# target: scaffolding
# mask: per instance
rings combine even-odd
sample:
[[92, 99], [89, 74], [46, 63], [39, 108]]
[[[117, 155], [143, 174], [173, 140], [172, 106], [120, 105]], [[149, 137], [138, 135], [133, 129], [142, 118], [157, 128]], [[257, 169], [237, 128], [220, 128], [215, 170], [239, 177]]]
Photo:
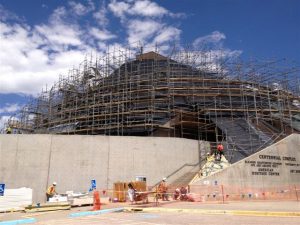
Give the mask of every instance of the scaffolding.
[[299, 68], [291, 66], [285, 67], [285, 60], [276, 60], [265, 62], [244, 62], [223, 57], [221, 50], [216, 56], [216, 51], [198, 51], [190, 49], [180, 49], [174, 47], [169, 53], [161, 54], [157, 50], [144, 52], [145, 48], [114, 49], [101, 56], [88, 56], [78, 67], [70, 70], [67, 76], [61, 76], [58, 81], [49, 89], [44, 90], [40, 95], [9, 120], [8, 125], [22, 133], [40, 133], [93, 135], [148, 136], [178, 137], [209, 141], [213, 143], [224, 142], [228, 151], [228, 157], [230, 161], [236, 161], [255, 152], [279, 139], [291, 133], [300, 132], [300, 89]]

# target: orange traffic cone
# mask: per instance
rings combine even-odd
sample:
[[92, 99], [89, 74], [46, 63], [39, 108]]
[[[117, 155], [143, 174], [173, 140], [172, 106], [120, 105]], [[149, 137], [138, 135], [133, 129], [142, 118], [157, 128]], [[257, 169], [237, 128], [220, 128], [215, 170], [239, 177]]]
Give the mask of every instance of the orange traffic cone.
[[93, 211], [98, 210], [102, 209], [101, 208], [100, 195], [99, 191], [94, 191], [93, 196], [93, 209], [92, 209]]

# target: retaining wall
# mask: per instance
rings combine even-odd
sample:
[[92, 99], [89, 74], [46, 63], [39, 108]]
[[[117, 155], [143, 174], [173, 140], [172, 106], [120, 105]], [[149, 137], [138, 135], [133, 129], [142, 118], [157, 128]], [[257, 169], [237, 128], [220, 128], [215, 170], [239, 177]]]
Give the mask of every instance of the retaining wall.
[[[127, 181], [134, 180], [137, 175], [147, 176], [147, 185], [153, 185], [186, 163], [195, 164], [199, 162], [200, 152], [209, 146], [207, 142], [199, 142], [194, 140], [175, 138], [147, 137], [92, 136], [84, 135], [64, 136], [66, 135], [8, 135], [4, 134], [0, 136], [0, 183], [5, 183], [7, 188], [11, 188], [28, 187], [33, 189], [33, 200], [37, 202], [41, 202], [45, 201], [45, 192], [48, 185], [54, 181], [58, 182], [57, 191], [63, 193], [68, 190], [81, 191], [88, 191], [91, 179], [96, 179], [97, 183], [97, 188], [102, 189], [112, 188], [114, 182], [119, 181]], [[175, 179], [184, 173], [185, 168], [178, 173], [174, 175], [172, 179]]]

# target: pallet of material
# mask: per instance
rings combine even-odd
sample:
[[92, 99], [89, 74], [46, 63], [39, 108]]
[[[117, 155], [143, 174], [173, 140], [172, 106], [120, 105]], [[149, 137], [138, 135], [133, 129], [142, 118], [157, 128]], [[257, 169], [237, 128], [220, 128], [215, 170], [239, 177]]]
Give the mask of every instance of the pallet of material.
[[[85, 197], [74, 198], [71, 200], [70, 201], [72, 207], [82, 206], [86, 206], [93, 205], [93, 197], [91, 196], [83, 196]], [[107, 197], [101, 197], [100, 195], [100, 203], [103, 204], [107, 204], [109, 203], [109, 199], [111, 198]]]
[[0, 196], [0, 212], [8, 212], [24, 210], [24, 207], [27, 205], [32, 204], [32, 189], [23, 187], [24, 188], [12, 189], [6, 189], [4, 193], [4, 196]]
[[72, 201], [71, 199], [71, 204], [72, 208], [74, 206], [84, 206], [93, 205], [93, 197], [89, 196], [84, 196], [86, 197], [74, 198]]
[[69, 202], [60, 202], [56, 203], [48, 203], [37, 205], [30, 205], [24, 208], [26, 213], [35, 212], [55, 211], [58, 210], [70, 210], [71, 206]]

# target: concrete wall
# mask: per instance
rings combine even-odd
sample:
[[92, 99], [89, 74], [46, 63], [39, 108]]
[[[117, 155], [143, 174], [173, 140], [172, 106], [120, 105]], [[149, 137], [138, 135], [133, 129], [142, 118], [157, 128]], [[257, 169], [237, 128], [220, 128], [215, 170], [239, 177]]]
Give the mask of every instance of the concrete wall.
[[[34, 201], [41, 202], [45, 200], [45, 191], [48, 185], [55, 181], [58, 183], [57, 191], [63, 193], [68, 190], [81, 191], [88, 191], [91, 178], [97, 180], [97, 188], [102, 189], [112, 188], [114, 182], [119, 181], [127, 181], [134, 180], [136, 175], [143, 175], [147, 177], [147, 184], [152, 185], [159, 181], [161, 178], [168, 175], [186, 163], [196, 164], [199, 160], [199, 154], [203, 147], [208, 147], [207, 143], [187, 139], [154, 137], [128, 137], [106, 136], [86, 136], [76, 135], [72, 136], [54, 135], [0, 135], [0, 183], [5, 183], [7, 188], [29, 187], [33, 189], [33, 195]], [[177, 179], [175, 175], [172, 179]]]
[[193, 183], [191, 187], [191, 191], [195, 191], [199, 190], [199, 185], [207, 185], [222, 184], [227, 187], [232, 187], [239, 188], [242, 190], [249, 188], [261, 188], [284, 187], [295, 185], [300, 185], [300, 134], [292, 134], [284, 139], [240, 161], [221, 171], [199, 180]]

